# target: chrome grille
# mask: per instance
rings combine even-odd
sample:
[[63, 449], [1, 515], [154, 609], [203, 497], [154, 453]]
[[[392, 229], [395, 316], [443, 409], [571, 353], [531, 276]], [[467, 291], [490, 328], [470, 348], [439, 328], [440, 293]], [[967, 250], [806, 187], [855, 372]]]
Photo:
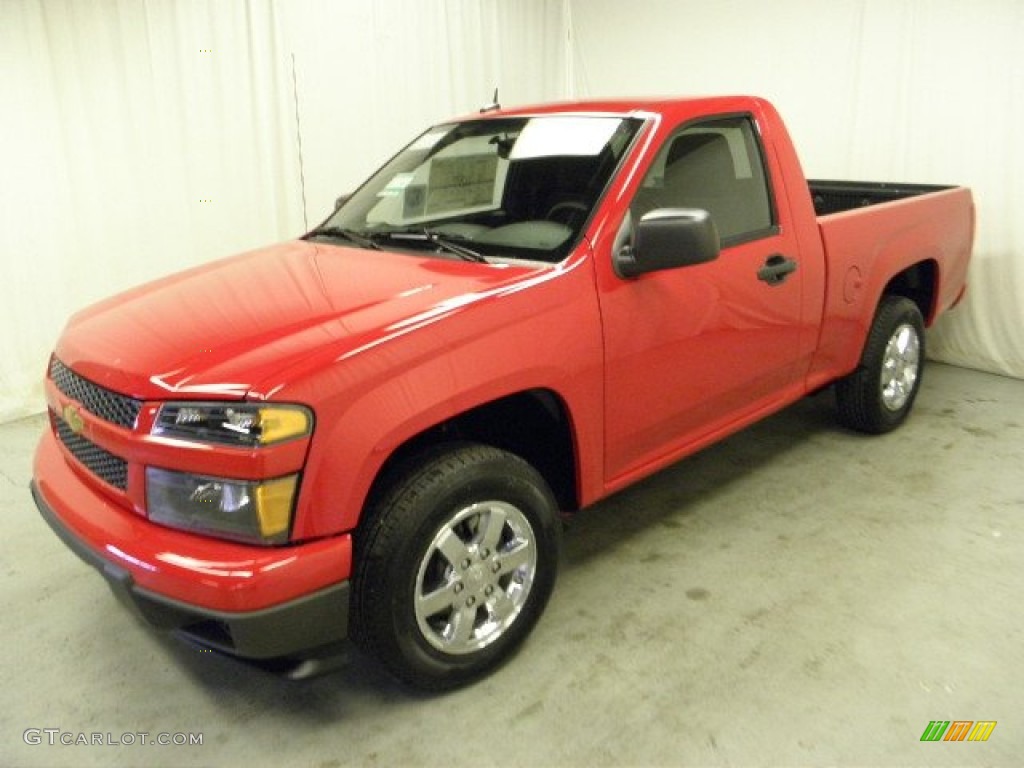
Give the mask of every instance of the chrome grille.
[[117, 393], [100, 386], [78, 375], [54, 357], [50, 365], [49, 374], [60, 392], [70, 398], [79, 402], [89, 412], [104, 420], [128, 429], [133, 429], [142, 406], [141, 401]]
[[96, 476], [113, 487], [123, 490], [127, 489], [127, 462], [73, 431], [63, 419], [51, 412], [51, 420], [58, 438], [77, 460]]

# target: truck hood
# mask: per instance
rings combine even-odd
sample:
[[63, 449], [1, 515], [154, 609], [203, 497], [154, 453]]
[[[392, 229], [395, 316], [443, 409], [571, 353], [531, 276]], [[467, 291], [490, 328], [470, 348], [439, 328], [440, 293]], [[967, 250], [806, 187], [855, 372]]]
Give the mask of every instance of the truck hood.
[[537, 267], [471, 263], [439, 258], [294, 241], [215, 262], [138, 287], [95, 305], [71, 317], [55, 354], [82, 375], [107, 388], [143, 399], [265, 396], [272, 393], [287, 367], [327, 347], [337, 358], [374, 345], [400, 329], [465, 306], [536, 273]]

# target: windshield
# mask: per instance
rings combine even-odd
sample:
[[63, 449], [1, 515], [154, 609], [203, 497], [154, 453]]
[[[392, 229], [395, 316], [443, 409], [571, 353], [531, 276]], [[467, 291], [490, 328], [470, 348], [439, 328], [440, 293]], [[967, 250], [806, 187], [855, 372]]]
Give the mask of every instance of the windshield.
[[556, 262], [568, 254], [643, 121], [615, 116], [551, 116], [483, 119], [437, 126], [418, 137], [366, 182], [350, 199], [310, 236], [341, 237], [366, 247], [429, 250], [451, 257], [508, 257]]

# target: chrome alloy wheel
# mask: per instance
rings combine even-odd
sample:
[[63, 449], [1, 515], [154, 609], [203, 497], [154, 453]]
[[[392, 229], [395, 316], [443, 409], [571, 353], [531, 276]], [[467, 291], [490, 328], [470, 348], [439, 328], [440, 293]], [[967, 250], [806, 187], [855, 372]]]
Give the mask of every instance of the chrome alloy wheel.
[[513, 624], [528, 599], [537, 569], [537, 546], [534, 531], [527, 518], [517, 507], [503, 501], [483, 501], [463, 508], [442, 525], [432, 540], [418, 569], [414, 599], [416, 619], [420, 631], [431, 647], [448, 654], [466, 654], [478, 651], [496, 640]]
[[904, 407], [913, 392], [920, 371], [920, 341], [916, 329], [907, 322], [897, 327], [887, 343], [883, 357], [880, 384], [882, 402], [887, 410], [894, 412]]

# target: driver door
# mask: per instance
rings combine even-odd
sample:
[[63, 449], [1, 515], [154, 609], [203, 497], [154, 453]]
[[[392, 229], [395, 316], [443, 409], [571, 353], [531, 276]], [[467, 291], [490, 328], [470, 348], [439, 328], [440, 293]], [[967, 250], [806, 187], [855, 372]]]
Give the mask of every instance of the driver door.
[[[651, 210], [663, 208], [698, 208], [710, 211], [722, 244], [720, 258], [708, 263], [651, 273], [607, 286], [600, 292], [606, 352], [606, 432], [605, 475], [608, 488], [620, 486], [728, 431], [735, 423], [771, 408], [799, 385], [801, 349], [801, 273], [796, 239], [773, 198], [758, 132], [751, 116], [733, 116], [684, 125], [667, 138], [631, 204], [630, 217], [635, 222]], [[781, 279], [765, 279], [766, 273], [782, 271]], [[763, 268], [783, 264], [781, 271]], [[597, 256], [611, 260], [610, 251]]]

